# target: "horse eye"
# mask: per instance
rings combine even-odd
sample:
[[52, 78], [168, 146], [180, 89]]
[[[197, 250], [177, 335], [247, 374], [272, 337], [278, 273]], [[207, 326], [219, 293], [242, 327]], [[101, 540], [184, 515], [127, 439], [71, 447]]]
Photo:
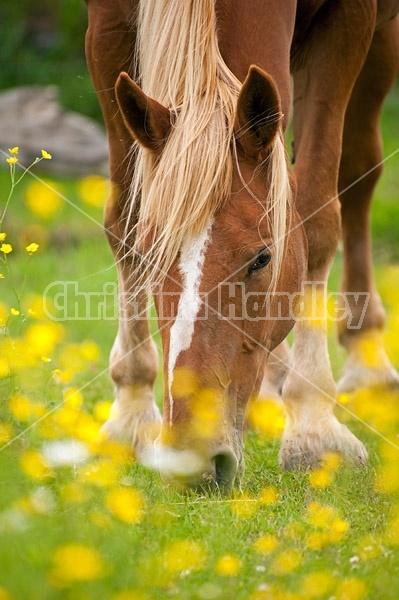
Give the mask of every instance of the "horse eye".
[[270, 253], [269, 248], [263, 248], [257, 256], [255, 260], [249, 265], [248, 272], [250, 274], [254, 271], [261, 269], [268, 265], [272, 258], [272, 254]]

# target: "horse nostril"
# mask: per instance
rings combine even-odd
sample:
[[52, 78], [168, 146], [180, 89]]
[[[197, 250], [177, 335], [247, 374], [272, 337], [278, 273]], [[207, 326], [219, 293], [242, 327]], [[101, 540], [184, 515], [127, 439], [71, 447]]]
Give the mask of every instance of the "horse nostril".
[[226, 495], [231, 492], [237, 472], [238, 464], [237, 459], [232, 451], [228, 448], [226, 448], [216, 454], [213, 458], [213, 462], [215, 466], [215, 477], [218, 488], [222, 494]]

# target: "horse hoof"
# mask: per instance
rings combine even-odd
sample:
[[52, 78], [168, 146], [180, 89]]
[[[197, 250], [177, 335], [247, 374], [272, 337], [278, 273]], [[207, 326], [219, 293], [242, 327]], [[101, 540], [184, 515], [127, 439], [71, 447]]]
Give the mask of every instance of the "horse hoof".
[[334, 417], [323, 423], [319, 423], [317, 430], [312, 430], [296, 432], [288, 430], [284, 433], [282, 444], [279, 456], [279, 461], [282, 469], [290, 471], [295, 470], [303, 470], [318, 468], [322, 463], [324, 455], [329, 452], [336, 452], [342, 455], [343, 459], [349, 462], [364, 464], [367, 462], [368, 454], [365, 447], [350, 431], [347, 427], [343, 425]]
[[154, 402], [141, 407], [137, 410], [139, 407], [133, 402], [131, 406], [122, 408], [116, 399], [113, 405], [110, 417], [101, 428], [100, 435], [106, 438], [114, 440], [118, 442], [125, 443], [132, 447], [136, 459], [140, 461], [147, 448], [153, 444], [160, 432], [162, 419], [158, 408]]

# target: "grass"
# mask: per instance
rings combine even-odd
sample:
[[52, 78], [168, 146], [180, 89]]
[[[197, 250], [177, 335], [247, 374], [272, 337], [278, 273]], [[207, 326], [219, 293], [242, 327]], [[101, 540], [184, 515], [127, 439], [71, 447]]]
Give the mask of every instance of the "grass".
[[[83, 198], [79, 182], [55, 180], [63, 195], [90, 216], [89, 220], [64, 200], [51, 215], [51, 197], [45, 197], [45, 216], [27, 206], [29, 178], [16, 188], [4, 227], [15, 250], [8, 257], [9, 273], [0, 281], [1, 299], [9, 336], [3, 336], [3, 351], [16, 355], [21, 364], [15, 373], [0, 380], [0, 480], [0, 600], [82, 599], [141, 600], [145, 598], [268, 600], [322, 598], [396, 600], [399, 583], [399, 546], [398, 451], [367, 428], [369, 424], [395, 442], [399, 423], [397, 398], [386, 395], [362, 394], [340, 409], [340, 417], [365, 442], [371, 455], [368, 467], [327, 466], [313, 477], [308, 474], [282, 473], [278, 466], [279, 428], [267, 433], [248, 431], [246, 435], [246, 469], [241, 492], [230, 499], [181, 494], [163, 485], [157, 475], [109, 448], [96, 445], [94, 440], [114, 391], [107, 371], [108, 356], [117, 328], [112, 294], [106, 307], [109, 319], [68, 321], [42, 328], [48, 321], [39, 312], [44, 289], [54, 281], [77, 281], [79, 292], [97, 292], [117, 281], [113, 261], [100, 228], [102, 217], [95, 198]], [[378, 187], [372, 217], [377, 276], [393, 329], [398, 318], [399, 297], [398, 272], [399, 207], [395, 202], [399, 154], [387, 161], [384, 177]], [[57, 467], [47, 465], [42, 453], [56, 439], [83, 441], [93, 452], [87, 463]], [[393, 94], [384, 111], [385, 154], [399, 148], [399, 137], [394, 127], [397, 111]], [[329, 332], [334, 371], [338, 377], [345, 355]], [[338, 289], [341, 258], [339, 251], [330, 282], [331, 289]], [[29, 258], [23, 247], [34, 240], [40, 243], [39, 252]], [[1, 198], [10, 184], [8, 171], [0, 171]], [[391, 338], [389, 349], [398, 368], [399, 362], [397, 340]], [[347, 406], [367, 423], [362, 424], [344, 410]], [[24, 320], [29, 306], [34, 306], [37, 315]], [[11, 307], [21, 310], [22, 315], [9, 317]], [[162, 379], [157, 384], [157, 398], [161, 401]], [[74, 289], [68, 286], [68, 302], [73, 301]], [[34, 425], [50, 409], [51, 414]]]

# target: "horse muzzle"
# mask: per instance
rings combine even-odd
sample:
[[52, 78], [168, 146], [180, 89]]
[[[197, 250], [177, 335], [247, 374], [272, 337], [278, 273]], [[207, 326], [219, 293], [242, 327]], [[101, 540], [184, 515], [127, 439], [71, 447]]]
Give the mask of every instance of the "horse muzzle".
[[194, 450], [174, 448], [166, 445], [155, 444], [152, 448], [147, 450], [143, 459], [145, 465], [155, 469], [159, 472], [162, 480], [166, 483], [181, 491], [190, 490], [206, 493], [219, 493], [224, 496], [230, 495], [237, 476], [239, 462], [233, 450], [226, 445], [219, 445], [208, 457]]

